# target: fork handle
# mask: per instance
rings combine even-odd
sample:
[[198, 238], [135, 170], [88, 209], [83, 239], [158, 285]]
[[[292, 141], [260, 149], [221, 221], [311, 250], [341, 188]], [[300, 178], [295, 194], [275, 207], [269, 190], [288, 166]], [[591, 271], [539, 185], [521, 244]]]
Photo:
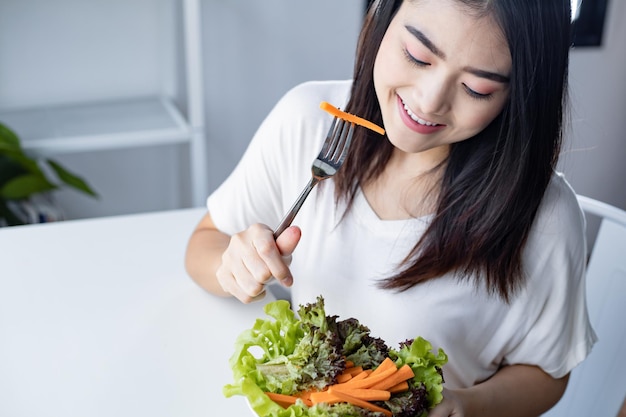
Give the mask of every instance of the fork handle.
[[320, 180], [318, 178], [312, 177], [308, 183], [302, 191], [288, 212], [284, 217], [274, 233], [274, 239], [277, 239], [282, 233], [285, 229], [289, 227], [299, 211], [307, 197], [311, 191]]

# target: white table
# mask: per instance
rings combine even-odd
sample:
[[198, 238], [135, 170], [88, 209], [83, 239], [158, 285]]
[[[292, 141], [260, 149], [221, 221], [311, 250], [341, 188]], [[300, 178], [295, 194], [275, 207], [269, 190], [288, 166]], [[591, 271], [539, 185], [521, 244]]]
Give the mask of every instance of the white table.
[[203, 213], [202, 208], [166, 212], [0, 229], [0, 417], [157, 417], [161, 416], [186, 417], [250, 416], [243, 397], [223, 398], [221, 387], [232, 380], [228, 362], [236, 336], [254, 323], [255, 318], [264, 316], [262, 309], [265, 302], [245, 306], [232, 299], [222, 299], [210, 295], [194, 284], [184, 271], [183, 258], [188, 237]]

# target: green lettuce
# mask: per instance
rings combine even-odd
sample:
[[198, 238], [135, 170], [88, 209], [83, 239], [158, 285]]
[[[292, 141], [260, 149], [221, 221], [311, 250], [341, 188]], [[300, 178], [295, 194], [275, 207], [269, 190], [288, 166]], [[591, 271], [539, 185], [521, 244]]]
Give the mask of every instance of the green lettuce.
[[233, 372], [234, 382], [225, 386], [223, 392], [226, 397], [241, 395], [246, 397], [250, 405], [260, 417], [382, 417], [382, 413], [373, 412], [345, 403], [331, 404], [318, 404], [308, 408], [301, 400], [286, 409], [270, 400], [265, 392], [291, 394], [312, 389], [320, 390], [329, 385], [336, 383], [336, 379], [346, 367], [346, 359], [366, 369], [376, 367], [388, 356], [399, 366], [406, 364], [412, 367], [415, 375], [407, 392], [393, 395], [391, 400], [379, 403], [393, 412], [395, 417], [420, 416], [442, 400], [442, 367], [447, 361], [447, 357], [441, 348], [435, 355], [429, 342], [421, 337], [402, 343], [397, 350], [388, 348], [383, 340], [370, 336], [370, 330], [354, 318], [338, 321], [336, 316], [328, 316], [325, 311], [323, 299], [320, 295], [315, 303], [300, 306], [296, 314], [287, 301], [281, 300], [269, 303], [263, 308], [269, 319], [257, 319], [252, 328], [241, 333], [235, 343], [235, 350], [229, 362]]
[[443, 377], [442, 368], [447, 362], [448, 358], [444, 351], [440, 348], [435, 356], [432, 350], [432, 345], [425, 339], [418, 337], [416, 339], [402, 343], [399, 350], [390, 352], [390, 357], [395, 360], [397, 367], [407, 364], [412, 368], [415, 375], [413, 381], [415, 385], [422, 384], [426, 387], [428, 404], [437, 405], [443, 398], [442, 392], [443, 388]]

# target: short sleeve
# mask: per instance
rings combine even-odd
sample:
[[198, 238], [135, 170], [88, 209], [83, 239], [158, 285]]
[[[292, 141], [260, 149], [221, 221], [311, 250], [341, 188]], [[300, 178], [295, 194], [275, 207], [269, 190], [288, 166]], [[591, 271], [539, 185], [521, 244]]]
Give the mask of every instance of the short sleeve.
[[519, 311], [522, 318], [519, 329], [510, 329], [525, 334], [505, 356], [504, 361], [508, 364], [527, 364], [536, 365], [555, 378], [560, 378], [568, 373], [587, 356], [596, 340], [596, 336], [591, 326], [587, 313], [585, 277], [586, 261], [585, 223], [584, 216], [570, 187], [561, 176], [555, 175], [542, 204], [525, 250], [524, 263], [529, 275], [528, 285], [521, 297]]
[[330, 119], [326, 113], [319, 108], [320, 101], [345, 100], [351, 84], [345, 81], [328, 81], [326, 82], [309, 82], [301, 84], [288, 91], [274, 107], [259, 127], [239, 162], [233, 171], [227, 178], [207, 199], [207, 207], [217, 228], [226, 234], [233, 234], [245, 229], [255, 223], [263, 223], [273, 228], [277, 226], [284, 215], [310, 177], [310, 167], [324, 137], [325, 130], [330, 124]]

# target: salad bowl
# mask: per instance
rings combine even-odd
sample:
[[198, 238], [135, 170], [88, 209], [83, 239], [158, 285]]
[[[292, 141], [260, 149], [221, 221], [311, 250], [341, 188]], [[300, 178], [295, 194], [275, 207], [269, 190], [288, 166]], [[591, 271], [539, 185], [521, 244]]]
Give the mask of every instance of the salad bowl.
[[430, 343], [421, 337], [399, 343], [398, 348], [391, 348], [381, 339], [371, 335], [369, 329], [354, 318], [342, 320], [326, 313], [323, 296], [319, 296], [315, 303], [303, 305], [295, 312], [286, 300], [272, 301], [263, 307], [268, 319], [257, 319], [252, 328], [242, 331], [235, 343], [235, 350], [229, 362], [233, 372], [233, 382], [224, 387], [223, 392], [226, 397], [238, 395], [244, 396], [252, 415], [262, 417], [337, 417], [345, 416], [382, 417], [402, 417], [427, 415], [428, 411], [442, 400], [443, 378], [442, 368], [448, 358], [442, 349], [434, 352]]

